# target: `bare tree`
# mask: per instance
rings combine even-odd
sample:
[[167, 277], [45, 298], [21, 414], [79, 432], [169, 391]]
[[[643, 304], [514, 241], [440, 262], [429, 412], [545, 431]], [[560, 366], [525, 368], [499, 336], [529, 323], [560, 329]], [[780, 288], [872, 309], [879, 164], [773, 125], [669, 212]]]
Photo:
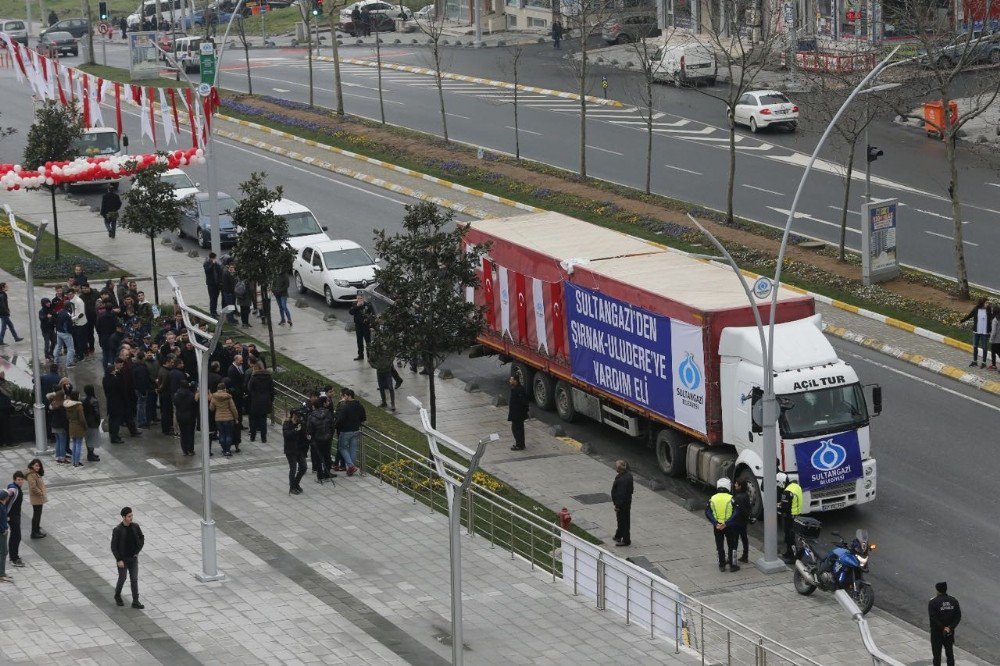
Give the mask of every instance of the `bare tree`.
[[577, 92], [579, 97], [580, 115], [579, 174], [582, 179], [587, 176], [586, 165], [586, 142], [587, 94], [591, 83], [588, 56], [588, 40], [595, 31], [599, 31], [612, 14], [613, 3], [608, 0], [563, 0], [561, 7], [562, 17], [565, 21], [565, 28], [571, 33], [576, 32], [579, 51], [566, 61], [569, 65], [577, 84]]
[[331, 12], [329, 16], [331, 36], [332, 55], [334, 66], [334, 85], [336, 104], [336, 114], [341, 117], [345, 116], [343, 93], [342, 89], [339, 52], [339, 41], [337, 33], [337, 19], [339, 16], [339, 10], [342, 5], [338, 3], [331, 3]]
[[669, 44], [674, 29], [669, 29], [660, 40], [651, 33], [658, 31], [654, 24], [639, 24], [644, 26], [634, 42], [629, 43], [636, 56], [640, 72], [640, 79], [634, 79], [634, 93], [640, 103], [636, 108], [645, 122], [647, 133], [645, 191], [648, 195], [651, 191], [652, 161], [655, 111], [653, 107], [654, 101], [653, 89], [654, 83], [662, 78], [660, 51]]
[[431, 55], [435, 72], [435, 77], [439, 100], [443, 137], [445, 141], [449, 141], [446, 110], [443, 91], [441, 61], [442, 57], [441, 46], [443, 34], [444, 13], [442, 10], [439, 16], [437, 11], [429, 20], [415, 20], [419, 30], [429, 38]]
[[314, 107], [314, 84], [313, 65], [312, 34], [312, 25], [310, 11], [307, 2], [300, 2], [298, 5], [304, 23], [307, 46], [308, 80], [309, 91], [308, 98], [308, 107]]
[[[954, 242], [955, 275], [958, 296], [968, 300], [970, 292], [963, 239], [962, 210], [958, 164], [959, 140], [966, 125], [984, 113], [1000, 96], [1000, 73], [993, 69], [975, 69], [978, 64], [1000, 61], [1000, 43], [990, 35], [969, 30], [963, 33], [956, 30], [946, 12], [941, 11], [936, 0], [904, 0], [897, 15], [886, 18], [916, 37], [921, 48], [918, 63], [923, 69], [922, 74], [907, 77], [908, 104], [900, 102], [896, 109], [903, 118], [919, 118], [926, 121], [929, 129], [945, 143], [949, 187], [947, 192], [951, 202]], [[913, 111], [928, 96], [941, 105], [940, 119], [935, 121]], [[985, 0], [982, 16], [991, 17], [992, 0]], [[955, 117], [948, 111], [957, 102], [961, 102], [960, 112]]]
[[[782, 37], [775, 28], [776, 16], [770, 21], [764, 19], [762, 12], [749, 8], [743, 3], [709, 2], [702, 5], [707, 20], [696, 40], [715, 54], [719, 74], [728, 80], [725, 86], [695, 86], [699, 92], [719, 100], [726, 106], [729, 125], [729, 168], [726, 197], [726, 221], [732, 223], [734, 216], [733, 204], [736, 170], [736, 154], [735, 107], [741, 97], [755, 86], [755, 82], [767, 64], [767, 58]], [[683, 77], [673, 79], [679, 85], [684, 85]]]
[[380, 119], [382, 124], [386, 124], [383, 94], [382, 71], [381, 48], [382, 41], [378, 27], [378, 22], [375, 20], [375, 44], [377, 71], [377, 80], [379, 101]]
[[520, 162], [519, 125], [519, 88], [521, 60], [524, 54], [524, 48], [522, 44], [516, 43], [504, 52], [498, 59], [499, 67], [504, 74], [512, 76], [513, 92], [511, 101], [513, 112], [513, 124], [515, 144], [515, 158]]
[[249, 43], [247, 38], [246, 29], [244, 22], [244, 18], [241, 13], [235, 20], [236, 29], [237, 35], [240, 41], [244, 51], [247, 77], [248, 94], [253, 95], [251, 71], [249, 57]]

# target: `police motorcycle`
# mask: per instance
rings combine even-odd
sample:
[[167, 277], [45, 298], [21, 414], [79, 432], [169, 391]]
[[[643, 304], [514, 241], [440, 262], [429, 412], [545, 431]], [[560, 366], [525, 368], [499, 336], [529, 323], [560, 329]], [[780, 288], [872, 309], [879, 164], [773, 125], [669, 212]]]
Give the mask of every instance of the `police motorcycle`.
[[874, 592], [871, 584], [863, 579], [868, 570], [869, 555], [876, 549], [876, 544], [870, 542], [866, 531], [859, 529], [850, 544], [837, 532], [830, 533], [840, 540], [830, 547], [818, 541], [822, 523], [812, 518], [798, 516], [794, 522], [795, 544], [795, 558], [793, 584], [798, 594], [809, 596], [818, 588], [828, 592], [843, 590], [851, 596], [863, 614], [868, 614], [874, 603]]

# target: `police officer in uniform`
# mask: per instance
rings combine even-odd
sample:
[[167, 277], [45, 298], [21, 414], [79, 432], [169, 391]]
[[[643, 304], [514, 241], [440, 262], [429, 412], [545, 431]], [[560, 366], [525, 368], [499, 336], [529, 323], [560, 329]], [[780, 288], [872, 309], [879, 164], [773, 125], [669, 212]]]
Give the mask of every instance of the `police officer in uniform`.
[[794, 480], [790, 481], [788, 475], [784, 473], [777, 473], [777, 485], [782, 491], [778, 510], [783, 519], [784, 538], [786, 549], [782, 556], [786, 561], [794, 559], [793, 547], [794, 543], [793, 527], [795, 518], [802, 513], [803, 495], [801, 486]]
[[947, 594], [947, 582], [938, 582], [936, 586], [937, 595], [930, 600], [928, 607], [930, 626], [930, 632], [933, 660], [933, 666], [941, 666], [941, 652], [943, 646], [946, 657], [947, 666], [954, 666], [955, 662], [953, 650], [955, 629], [961, 620], [961, 611], [959, 603], [955, 598]]
[[705, 514], [707, 518], [713, 525], [713, 532], [716, 544], [720, 571], [725, 571], [728, 562], [731, 572], [739, 571], [740, 567], [736, 560], [736, 553], [738, 534], [735, 528], [735, 521], [738, 517], [738, 511], [731, 494], [731, 481], [724, 477], [718, 480], [716, 486], [718, 492], [710, 498]]

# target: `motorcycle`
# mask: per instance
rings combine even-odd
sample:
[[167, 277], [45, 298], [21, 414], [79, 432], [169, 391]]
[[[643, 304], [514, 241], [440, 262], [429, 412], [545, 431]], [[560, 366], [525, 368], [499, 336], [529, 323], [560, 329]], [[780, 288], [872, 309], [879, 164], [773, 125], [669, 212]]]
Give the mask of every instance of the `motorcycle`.
[[870, 542], [868, 534], [865, 530], [858, 529], [854, 539], [849, 543], [837, 532], [831, 532], [839, 541], [828, 549], [817, 541], [821, 527], [820, 522], [810, 518], [795, 518], [795, 561], [793, 584], [798, 594], [809, 596], [818, 588], [828, 592], [844, 589], [857, 604], [863, 614], [867, 614], [873, 606], [875, 594], [871, 584], [864, 579], [864, 574], [868, 573], [870, 554], [876, 550], [876, 544]]

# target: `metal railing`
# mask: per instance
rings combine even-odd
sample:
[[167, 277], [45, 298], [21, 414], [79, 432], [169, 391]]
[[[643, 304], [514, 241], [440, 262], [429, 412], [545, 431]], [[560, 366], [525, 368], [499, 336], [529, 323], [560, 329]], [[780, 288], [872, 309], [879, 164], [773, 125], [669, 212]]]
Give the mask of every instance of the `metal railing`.
[[[649, 625], [651, 638], [658, 634], [674, 642], [674, 651], [697, 655], [703, 664], [803, 665], [821, 666], [819, 662], [788, 647], [688, 595], [668, 581], [574, 535], [484, 486], [491, 478], [486, 475], [475, 479], [462, 503], [461, 521], [470, 537], [488, 538], [491, 546], [510, 551], [512, 560], [519, 555], [533, 568], [542, 569], [571, 587], [574, 595], [590, 596], [599, 611], [610, 610], [624, 617], [627, 624]], [[448, 514], [444, 483], [438, 478], [429, 456], [372, 428], [363, 427], [359, 449], [360, 471], [428, 506], [430, 510]], [[283, 415], [307, 402], [306, 396], [275, 381], [275, 416]], [[597, 563], [590, 574], [583, 568], [585, 551]]]

